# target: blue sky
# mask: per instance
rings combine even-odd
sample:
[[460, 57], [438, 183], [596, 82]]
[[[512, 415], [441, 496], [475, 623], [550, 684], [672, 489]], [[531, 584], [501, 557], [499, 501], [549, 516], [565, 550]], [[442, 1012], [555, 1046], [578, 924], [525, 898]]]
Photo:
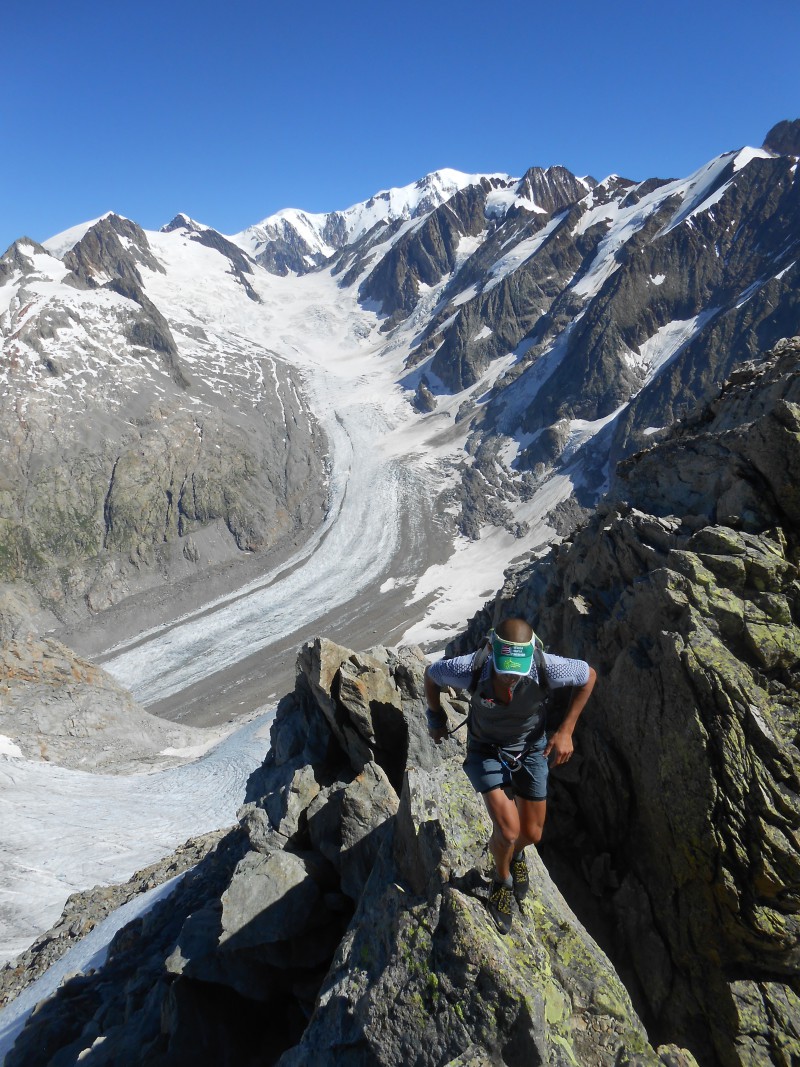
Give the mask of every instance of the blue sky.
[[563, 164], [579, 174], [621, 173], [632, 178], [685, 175], [716, 154], [746, 144], [758, 145], [776, 120], [800, 117], [800, 86], [796, 61], [800, 36], [800, 5], [794, 0], [650, 3], [638, 1], [524, 3], [418, 0], [384, 6], [363, 0], [277, 4], [252, 0], [139, 0], [135, 5], [43, 1], [3, 5], [3, 89], [0, 107], [0, 251], [23, 233], [39, 240], [112, 209], [154, 229], [181, 211], [230, 234], [285, 206], [323, 211], [346, 207], [383, 188], [404, 185], [439, 167], [521, 174], [531, 165]]

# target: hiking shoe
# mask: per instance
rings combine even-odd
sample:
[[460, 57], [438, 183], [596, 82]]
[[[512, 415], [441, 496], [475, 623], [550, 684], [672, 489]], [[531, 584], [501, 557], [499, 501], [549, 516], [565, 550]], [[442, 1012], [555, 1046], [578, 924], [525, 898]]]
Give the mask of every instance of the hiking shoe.
[[506, 934], [510, 931], [512, 923], [512, 892], [504, 883], [495, 881], [487, 901], [487, 907], [499, 932]]
[[520, 852], [518, 856], [512, 859], [511, 868], [511, 874], [513, 882], [513, 893], [517, 902], [521, 904], [528, 892], [529, 886], [529, 875], [524, 853]]

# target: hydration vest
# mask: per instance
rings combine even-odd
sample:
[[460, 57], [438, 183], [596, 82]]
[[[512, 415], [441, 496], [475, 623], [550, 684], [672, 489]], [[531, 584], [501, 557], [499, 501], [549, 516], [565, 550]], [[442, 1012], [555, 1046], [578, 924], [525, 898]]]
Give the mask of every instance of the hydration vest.
[[[494, 693], [492, 668], [487, 678], [470, 685], [470, 708], [467, 721], [469, 740], [479, 744], [511, 750], [523, 749], [540, 737], [545, 732], [548, 689], [541, 650], [535, 645], [534, 653], [539, 682], [528, 676], [520, 677], [514, 687], [510, 703], [504, 704], [498, 701]], [[482, 661], [473, 668], [473, 678], [481, 672], [483, 664], [488, 657], [484, 655]], [[476, 662], [481, 655], [480, 651], [476, 656]]]

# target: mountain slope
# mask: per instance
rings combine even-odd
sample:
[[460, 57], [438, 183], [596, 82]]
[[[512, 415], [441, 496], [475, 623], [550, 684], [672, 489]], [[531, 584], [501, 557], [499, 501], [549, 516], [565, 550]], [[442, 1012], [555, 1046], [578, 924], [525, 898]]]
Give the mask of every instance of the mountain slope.
[[[475, 541], [495, 529], [520, 541], [504, 548], [507, 560], [525, 550], [537, 550], [573, 519], [551, 512], [571, 495], [589, 504], [605, 486], [610, 464], [644, 444], [757, 349], [795, 331], [800, 191], [791, 122], [766, 147], [725, 153], [684, 179], [577, 178], [562, 167], [532, 168], [521, 179], [443, 171], [340, 212], [283, 221], [228, 238], [184, 215], [150, 236], [112, 215], [52, 239], [63, 260], [22, 241], [5, 255], [0, 272], [6, 410], [11, 411], [10, 482], [23, 487], [47, 469], [42, 491], [10, 493], [2, 512], [4, 576], [35, 575], [52, 606], [83, 598], [95, 610], [164, 575], [197, 572], [198, 565], [276, 546], [321, 518], [325, 477], [306, 411], [287, 417], [298, 383], [290, 364], [321, 366], [335, 349], [338, 375], [348, 373], [349, 352], [373, 356], [374, 376], [391, 402], [393, 424], [418, 422], [419, 453], [438, 457], [442, 492], [450, 494], [437, 510]], [[17, 426], [23, 408], [40, 441], [47, 421], [72, 442], [61, 446], [73, 471], [65, 508], [53, 509], [57, 481], [51, 462], [24, 464], [26, 430]], [[101, 439], [75, 449], [75, 425], [103, 424], [109, 412], [125, 442], [125, 460], [111, 476], [122, 450]], [[209, 405], [208, 449], [192, 459], [197, 406]], [[143, 417], [149, 426], [141, 462], [131, 461]], [[283, 224], [305, 248], [290, 264]], [[415, 408], [401, 414], [394, 401], [399, 388]], [[264, 385], [274, 374], [287, 383], [275, 396]], [[228, 449], [233, 453], [231, 470], [210, 461]], [[129, 500], [139, 484], [146, 502], [142, 513]], [[180, 454], [165, 464], [173, 434]]]
[[[141, 228], [112, 214], [91, 225], [61, 261], [30, 241], [19, 241], [0, 259], [1, 414], [5, 433], [0, 443], [4, 475], [0, 529], [0, 577], [31, 579], [54, 611], [69, 613], [82, 599], [95, 611], [174, 572], [189, 576], [199, 566], [274, 546], [321, 521], [325, 492], [321, 441], [314, 440], [315, 424], [302, 399], [296, 371], [264, 350], [241, 352], [231, 338], [229, 364], [220, 381], [218, 344], [196, 325], [180, 338], [145, 290], [144, 278], [166, 274]], [[204, 259], [211, 277], [229, 275], [246, 292], [246, 263], [238, 247], [217, 245]]]
[[[479, 481], [500, 481], [504, 492], [522, 499], [534, 486], [558, 469], [570, 470], [580, 449], [594, 491], [603, 484], [605, 464], [639, 448], [655, 429], [671, 424], [694, 400], [726, 377], [738, 362], [796, 329], [800, 204], [797, 158], [763, 149], [744, 149], [718, 157], [684, 180], [632, 182], [614, 176], [587, 191], [565, 171], [553, 176], [554, 195], [543, 212], [531, 202], [500, 212], [490, 210], [492, 192], [485, 183], [468, 188], [358, 264], [361, 297], [380, 306], [394, 344], [409, 345], [407, 387], [427, 389], [429, 411], [459, 396], [459, 418], [470, 418], [475, 437], [466, 451], [486, 454], [490, 440], [503, 461], [483, 464]], [[461, 526], [468, 529], [475, 500], [466, 484]]]

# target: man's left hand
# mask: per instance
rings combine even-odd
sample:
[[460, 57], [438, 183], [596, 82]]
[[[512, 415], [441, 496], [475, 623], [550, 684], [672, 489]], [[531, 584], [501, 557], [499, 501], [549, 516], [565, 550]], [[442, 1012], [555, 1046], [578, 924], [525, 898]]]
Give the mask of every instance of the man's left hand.
[[572, 738], [572, 734], [562, 728], [555, 732], [550, 739], [544, 751], [545, 758], [554, 757], [551, 762], [552, 766], [558, 766], [564, 764], [571, 758], [574, 748]]

